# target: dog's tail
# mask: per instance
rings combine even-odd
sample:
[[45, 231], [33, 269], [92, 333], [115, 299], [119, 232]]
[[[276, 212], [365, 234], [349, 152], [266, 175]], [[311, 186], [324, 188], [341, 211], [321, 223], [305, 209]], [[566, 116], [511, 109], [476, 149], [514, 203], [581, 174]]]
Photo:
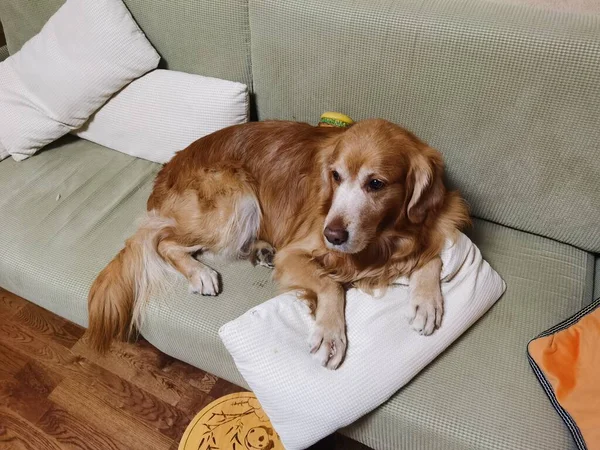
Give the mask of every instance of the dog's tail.
[[174, 226], [173, 220], [161, 218], [151, 212], [133, 236], [126, 241], [125, 247], [119, 253], [102, 271], [93, 283], [88, 296], [88, 304], [89, 324], [87, 334], [90, 345], [98, 351], [106, 352], [113, 340], [127, 340], [135, 328], [139, 329], [142, 318], [142, 310], [150, 295], [163, 288], [168, 279], [168, 273], [173, 269], [158, 254], [157, 247], [166, 229]]

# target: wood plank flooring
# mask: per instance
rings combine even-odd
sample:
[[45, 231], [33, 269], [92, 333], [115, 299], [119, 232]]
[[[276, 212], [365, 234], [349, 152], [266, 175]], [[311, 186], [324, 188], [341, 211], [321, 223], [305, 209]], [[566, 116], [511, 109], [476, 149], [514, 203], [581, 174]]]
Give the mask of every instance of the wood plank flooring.
[[[0, 288], [0, 449], [23, 450], [83, 449], [98, 450], [176, 450], [181, 436], [193, 416], [214, 399], [243, 389], [162, 353], [143, 340], [133, 344], [118, 344], [106, 355], [100, 356], [89, 348], [83, 335], [84, 329]], [[327, 439], [312, 448], [326, 450], [369, 450], [365, 446], [337, 435]]]

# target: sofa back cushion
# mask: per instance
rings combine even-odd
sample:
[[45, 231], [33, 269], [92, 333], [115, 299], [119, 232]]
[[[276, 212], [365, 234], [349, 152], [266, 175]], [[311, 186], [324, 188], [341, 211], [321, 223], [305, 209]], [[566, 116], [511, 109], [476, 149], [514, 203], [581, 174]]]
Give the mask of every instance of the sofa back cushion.
[[600, 25], [600, 16], [557, 13], [521, 6], [500, 5], [477, 0], [429, 1], [405, 0], [351, 1], [336, 6], [321, 0], [250, 0], [253, 81], [259, 119], [292, 119], [317, 123], [320, 113], [331, 110], [348, 114], [354, 119], [384, 117], [407, 127], [445, 154], [449, 184], [461, 188], [475, 216], [566, 242], [587, 250], [600, 251]]
[[[159, 67], [234, 81], [239, 81], [251, 87], [250, 50], [247, 5], [247, 0], [231, 0], [225, 1], [203, 0], [123, 0], [147, 38], [163, 58]], [[65, 0], [24, 1], [19, 0], [2, 0], [0, 4], [0, 19], [3, 24], [10, 53], [15, 53], [25, 42], [38, 33], [47, 20], [63, 4]]]

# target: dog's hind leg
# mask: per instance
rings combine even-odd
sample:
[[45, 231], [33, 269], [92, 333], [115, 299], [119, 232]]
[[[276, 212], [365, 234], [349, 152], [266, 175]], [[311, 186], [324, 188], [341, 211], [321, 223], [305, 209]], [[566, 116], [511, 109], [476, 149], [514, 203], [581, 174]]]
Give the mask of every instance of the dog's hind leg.
[[190, 292], [205, 295], [217, 295], [220, 291], [218, 273], [214, 270], [201, 262], [192, 257], [192, 253], [199, 250], [198, 246], [192, 247], [186, 247], [180, 244], [174, 239], [163, 239], [158, 246], [158, 253], [177, 270], [185, 276], [189, 282]]
[[261, 218], [261, 210], [251, 182], [242, 169], [223, 168], [210, 170], [204, 169], [198, 173], [189, 189], [171, 198], [161, 213], [174, 219], [175, 226], [165, 232], [161, 238], [157, 249], [162, 258], [186, 277], [189, 282], [191, 292], [207, 295], [217, 295], [220, 291], [218, 273], [193, 256], [198, 253], [207, 253], [231, 259], [247, 258], [258, 235]]

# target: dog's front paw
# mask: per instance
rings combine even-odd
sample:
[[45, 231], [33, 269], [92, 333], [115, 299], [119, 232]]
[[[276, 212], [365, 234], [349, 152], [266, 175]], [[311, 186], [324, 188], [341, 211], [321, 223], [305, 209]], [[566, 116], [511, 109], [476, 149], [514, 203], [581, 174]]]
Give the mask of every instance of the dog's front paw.
[[320, 364], [328, 369], [333, 370], [337, 369], [342, 362], [346, 352], [347, 343], [345, 329], [345, 325], [342, 320], [341, 324], [333, 324], [315, 323], [312, 333], [309, 339], [309, 343], [310, 351], [320, 363]]
[[408, 314], [408, 320], [414, 330], [423, 335], [431, 335], [435, 329], [440, 327], [443, 314], [443, 300], [441, 292], [422, 294], [416, 292], [411, 295]]
[[191, 293], [200, 293], [203, 295], [216, 296], [220, 291], [218, 273], [214, 270], [206, 266], [202, 267], [199, 267], [191, 276], [189, 280], [189, 288]]

